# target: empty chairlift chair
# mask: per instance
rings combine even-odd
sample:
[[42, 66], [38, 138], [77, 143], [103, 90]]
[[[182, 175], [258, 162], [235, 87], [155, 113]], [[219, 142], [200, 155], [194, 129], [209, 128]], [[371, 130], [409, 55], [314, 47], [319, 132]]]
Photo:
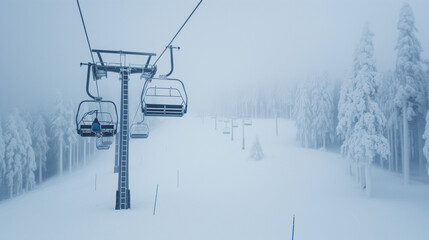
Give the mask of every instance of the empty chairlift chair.
[[108, 150], [113, 141], [113, 136], [110, 136], [108, 137], [103, 136], [96, 139], [96, 148], [99, 150]]
[[225, 127], [223, 130], [223, 134], [230, 134], [231, 132], [230, 133], [230, 128], [229, 127]]
[[252, 120], [250, 118], [246, 118], [243, 120], [243, 124], [246, 126], [252, 126]]
[[223, 129], [223, 134], [230, 134], [231, 133], [231, 129], [228, 125], [226, 120], [225, 123], [225, 127]]
[[141, 100], [142, 113], [146, 116], [165, 117], [182, 117], [187, 111], [187, 107], [188, 99], [186, 91], [182, 81], [178, 79], [163, 78], [165, 79], [156, 79], [146, 80], [142, 93]]
[[112, 145], [113, 141], [113, 136], [103, 136], [102, 138], [101, 136], [101, 141], [103, 145], [108, 145], [108, 146]]
[[237, 123], [233, 121], [232, 127], [237, 128], [238, 126], [238, 124]]
[[117, 130], [118, 120], [116, 105], [112, 101], [107, 101], [85, 100], [80, 103], [78, 109], [76, 116], [76, 124], [77, 132], [80, 136], [85, 137], [111, 137], [116, 134]]
[[147, 123], [143, 122], [139, 122], [131, 125], [130, 133], [130, 137], [134, 139], [144, 139], [148, 138], [149, 134], [149, 127]]

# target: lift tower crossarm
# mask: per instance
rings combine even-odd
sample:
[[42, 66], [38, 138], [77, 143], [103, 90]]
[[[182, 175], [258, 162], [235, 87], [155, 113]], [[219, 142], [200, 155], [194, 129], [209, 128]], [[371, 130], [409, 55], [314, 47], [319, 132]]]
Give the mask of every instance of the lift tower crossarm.
[[[128, 51], [116, 50], [110, 50], [94, 49], [90, 50], [98, 55], [99, 61], [99, 63], [92, 64], [90, 63], [81, 63], [81, 65], [92, 65], [95, 67], [94, 72], [97, 68], [97, 70], [103, 70], [103, 71], [119, 73], [121, 72], [121, 69], [125, 66], [120, 66], [115, 64], [113, 65], [109, 65], [104, 62], [101, 53], [108, 54], [131, 55], [146, 56], [148, 57], [145, 63], [140, 67], [136, 65], [126, 67], [129, 69], [129, 73], [132, 74], [139, 73], [152, 72], [156, 71], [156, 68], [149, 64], [152, 57], [157, 55], [155, 53], [139, 52]], [[153, 75], [155, 74], [154, 72]]]
[[98, 53], [102, 53], [119, 54], [136, 55], [152, 56], [156, 56], [156, 54], [155, 53], [137, 52], [130, 51], [114, 50], [106, 50], [96, 49], [92, 49], [92, 52]]

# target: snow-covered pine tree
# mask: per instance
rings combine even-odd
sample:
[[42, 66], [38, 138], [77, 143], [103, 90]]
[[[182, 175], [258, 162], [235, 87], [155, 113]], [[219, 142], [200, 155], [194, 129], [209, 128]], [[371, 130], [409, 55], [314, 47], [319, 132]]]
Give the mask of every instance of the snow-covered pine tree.
[[313, 83], [312, 92], [312, 104], [314, 116], [312, 129], [315, 137], [314, 142], [315, 147], [321, 147], [325, 150], [327, 141], [333, 139], [335, 129], [334, 110], [332, 94], [332, 90], [328, 79], [328, 75], [326, 73], [321, 77], [317, 77]]
[[15, 194], [21, 194], [24, 186], [26, 190], [30, 190], [34, 185], [34, 172], [37, 168], [34, 157], [34, 153], [31, 145], [32, 145], [31, 137], [26, 123], [22, 118], [16, 108], [9, 116], [6, 122], [5, 134], [6, 150], [5, 158], [6, 164], [6, 183], [9, 189], [10, 198]]
[[[3, 132], [2, 123], [0, 119], [0, 191], [2, 188], [2, 186], [5, 181], [6, 168], [5, 157], [5, 145]], [[0, 198], [1, 200], [1, 196], [0, 194]]]
[[64, 137], [65, 131], [67, 128], [69, 121], [67, 118], [66, 110], [66, 106], [64, 105], [61, 93], [57, 92], [56, 102], [56, 106], [54, 107], [54, 111], [51, 116], [51, 130], [54, 136], [58, 139], [57, 143], [58, 145], [57, 150], [58, 148], [58, 172], [61, 177], [63, 173], [63, 151]]
[[46, 164], [47, 158], [46, 154], [47, 154], [49, 148], [48, 141], [48, 137], [46, 131], [45, 122], [44, 118], [40, 115], [36, 118], [32, 128], [33, 147], [35, 154], [36, 159], [36, 163], [38, 167], [38, 182], [41, 183], [43, 179], [43, 172], [46, 171]]
[[366, 24], [363, 31], [361, 40], [355, 52], [353, 76], [342, 95], [342, 100], [339, 115], [339, 124], [336, 131], [344, 137], [344, 141], [341, 147], [342, 153], [354, 162], [358, 163], [362, 166], [365, 166], [365, 186], [369, 196], [371, 193], [371, 165], [374, 159], [377, 155], [384, 159], [389, 153], [387, 140], [383, 135], [383, 131], [385, 122], [385, 118], [378, 105], [375, 100], [375, 96], [377, 92], [377, 85], [375, 81], [376, 73], [376, 68], [373, 53], [374, 50], [372, 41], [373, 35]]
[[[419, 145], [420, 137], [416, 138], [412, 136], [422, 136], [418, 126], [424, 120], [423, 116], [427, 109], [427, 100], [425, 76], [423, 69], [421, 57], [422, 48], [415, 35], [416, 30], [414, 16], [411, 8], [409, 4], [404, 4], [400, 11], [399, 20], [397, 26], [399, 33], [396, 46], [397, 56], [395, 74], [399, 82], [399, 87], [396, 95], [395, 102], [398, 107], [402, 108], [403, 128], [403, 144], [404, 148], [403, 155], [403, 170], [404, 182], [406, 185], [409, 181], [410, 167], [410, 160], [411, 150], [418, 154], [421, 150], [417, 149]], [[413, 149], [411, 149], [410, 138], [417, 144], [413, 144]], [[417, 121], [412, 125], [410, 130], [410, 121]]]
[[426, 171], [429, 176], [429, 110], [426, 117], [426, 125], [425, 130], [423, 135], [423, 139], [425, 139], [425, 142], [423, 150], [424, 154], [426, 158]]
[[67, 104], [65, 112], [66, 116], [65, 118], [67, 121], [67, 125], [64, 132], [64, 136], [66, 140], [68, 147], [68, 169], [70, 173], [72, 170], [73, 157], [73, 153], [74, 145], [75, 147], [77, 141], [76, 126], [74, 120], [74, 116], [73, 109], [75, 109], [71, 100], [67, 102]]
[[20, 136], [20, 151], [22, 155], [22, 175], [23, 179], [22, 186], [27, 191], [31, 190], [35, 184], [35, 176], [34, 172], [37, 168], [37, 164], [36, 164], [34, 151], [32, 147], [32, 140], [29, 128], [29, 124], [27, 121], [31, 119], [26, 120], [21, 117], [20, 113], [17, 110], [12, 113], [16, 115], [15, 119], [18, 125], [18, 132]]
[[250, 157], [255, 160], [262, 160], [264, 158], [264, 154], [261, 146], [259, 141], [259, 137], [257, 135], [251, 149], [251, 153]]
[[8, 188], [10, 198], [12, 198], [16, 192], [18, 181], [17, 176], [19, 171], [20, 173], [22, 168], [21, 160], [22, 156], [19, 153], [20, 137], [18, 131], [18, 127], [17, 122], [14, 115], [10, 114], [7, 118], [5, 125], [4, 133], [5, 145], [5, 160], [6, 168], [5, 181]]
[[378, 78], [379, 94], [377, 94], [377, 101], [382, 111], [387, 118], [386, 125], [386, 134], [388, 138], [389, 142], [389, 146], [390, 151], [388, 165], [388, 169], [392, 171], [398, 171], [399, 154], [401, 146], [399, 139], [400, 123], [400, 115], [399, 108], [395, 105], [394, 101], [398, 86], [397, 80], [394, 76], [393, 72], [387, 71], [389, 72], [379, 73]]
[[297, 90], [296, 99], [294, 109], [294, 118], [297, 129], [297, 139], [301, 142], [301, 146], [308, 147], [310, 146], [313, 114], [311, 104], [311, 96], [309, 92], [309, 88], [308, 83], [301, 83]]
[[[426, 123], [425, 130], [423, 135], [423, 139], [425, 139], [424, 147], [423, 148], [423, 152], [426, 159], [426, 167], [425, 171], [429, 176], [429, 110], [426, 116]], [[429, 77], [429, 60], [425, 60], [424, 63], [426, 68], [425, 72], [428, 79]]]

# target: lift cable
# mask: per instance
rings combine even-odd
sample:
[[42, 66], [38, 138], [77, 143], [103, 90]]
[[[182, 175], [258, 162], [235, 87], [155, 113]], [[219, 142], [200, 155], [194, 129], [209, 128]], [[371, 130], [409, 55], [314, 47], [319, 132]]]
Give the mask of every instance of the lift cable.
[[[79, 0], [76, 0], [78, 7], [80, 15], [84, 30], [88, 46], [92, 61], [94, 65], [96, 64], [94, 59], [90, 42], [86, 27], [83, 16], [79, 2]], [[96, 80], [95, 80], [96, 84], [97, 96], [99, 100], [100, 98], [98, 85], [98, 81]], [[101, 104], [100, 106], [100, 112], [101, 110]]]
[[[91, 57], [94, 67], [96, 66], [96, 65], [93, 54], [89, 38], [84, 20], [80, 5], [79, 0], [76, 0], [78, 7], [80, 15], [84, 30]], [[100, 101], [102, 98], [100, 97], [98, 83], [97, 79], [95, 79], [97, 95], [97, 99], [95, 100], [99, 101], [99, 108], [100, 112], [102, 112], [101, 102]], [[90, 66], [87, 67], [90, 68]]]
[[180, 32], [197, 9], [199, 7], [203, 0], [200, 0], [200, 1], [191, 13], [183, 24], [165, 48], [156, 60], [153, 65], [157, 65], [156, 64], [161, 57], [162, 57], [165, 52], [170, 46]]
[[76, 0], [77, 2], [78, 7], [80, 15], [84, 30], [86, 37], [87, 42], [91, 56], [92, 60], [92, 61], [95, 65], [95, 61], [93, 55], [92, 50], [89, 39], [86, 27], [83, 16], [79, 2], [79, 0]]

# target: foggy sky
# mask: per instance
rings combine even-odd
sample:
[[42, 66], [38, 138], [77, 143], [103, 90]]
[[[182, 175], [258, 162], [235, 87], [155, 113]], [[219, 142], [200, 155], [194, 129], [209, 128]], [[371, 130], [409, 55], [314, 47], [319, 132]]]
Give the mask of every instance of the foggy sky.
[[[400, 9], [404, 1], [394, 0], [338, 0], [334, 1], [314, 0], [268, 0], [264, 1], [244, 0], [204, 0], [199, 9], [173, 44], [181, 47], [181, 51], [175, 53], [175, 71], [173, 76], [182, 79], [187, 87], [191, 108], [197, 110], [209, 103], [216, 103], [217, 99], [264, 84], [269, 85], [278, 82], [297, 81], [313, 74], [326, 72], [335, 78], [345, 78], [352, 65], [353, 52], [359, 40], [363, 26], [367, 21], [374, 34], [375, 57], [379, 71], [394, 69], [396, 57], [395, 45], [398, 33], [396, 27]], [[86, 99], [85, 90], [86, 69], [78, 67], [80, 62], [89, 62], [90, 58], [77, 6], [75, 0], [42, 0], [38, 1], [24, 0], [19, 1], [3, 0], [0, 10], [0, 98], [1, 104], [0, 115], [15, 107], [31, 110], [52, 106], [57, 90], [75, 101]], [[108, 1], [80, 0], [81, 5], [93, 48], [138, 51], [160, 53], [199, 0], [139, 0]], [[418, 31], [417, 36], [423, 48], [423, 59], [429, 59], [429, 1], [424, 0], [409, 1], [414, 12]], [[119, 93], [117, 75], [111, 73], [108, 79], [99, 82], [101, 95], [107, 97], [117, 97]], [[138, 103], [138, 92], [143, 83], [135, 75], [131, 86], [134, 90], [133, 100]], [[158, 75], [169, 71], [169, 59], [167, 54], [158, 65]]]

